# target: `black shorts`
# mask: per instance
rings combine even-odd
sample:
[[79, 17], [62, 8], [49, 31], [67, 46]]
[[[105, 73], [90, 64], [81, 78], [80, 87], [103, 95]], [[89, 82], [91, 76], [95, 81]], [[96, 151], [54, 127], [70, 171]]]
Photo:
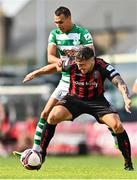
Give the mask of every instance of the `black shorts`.
[[99, 118], [107, 114], [113, 113], [117, 113], [116, 109], [108, 102], [104, 96], [102, 96], [98, 98], [94, 99], [91, 101], [84, 101], [77, 98], [73, 96], [67, 95], [63, 98], [63, 99], [59, 101], [56, 105], [61, 105], [66, 107], [70, 112], [72, 114], [73, 118], [74, 119], [80, 115], [85, 113], [94, 116], [99, 123]]

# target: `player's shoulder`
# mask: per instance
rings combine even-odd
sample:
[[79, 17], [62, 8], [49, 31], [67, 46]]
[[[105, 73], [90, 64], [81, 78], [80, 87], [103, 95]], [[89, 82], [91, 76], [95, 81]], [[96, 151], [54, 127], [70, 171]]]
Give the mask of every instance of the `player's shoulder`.
[[88, 32], [90, 31], [86, 28], [75, 24], [75, 29], [80, 32], [82, 33], [83, 32]]
[[96, 64], [96, 65], [102, 67], [102, 68], [106, 68], [108, 65], [108, 64], [104, 59], [97, 57], [95, 58]]
[[55, 28], [51, 30], [50, 33], [51, 34], [60, 34], [60, 30], [57, 28]]

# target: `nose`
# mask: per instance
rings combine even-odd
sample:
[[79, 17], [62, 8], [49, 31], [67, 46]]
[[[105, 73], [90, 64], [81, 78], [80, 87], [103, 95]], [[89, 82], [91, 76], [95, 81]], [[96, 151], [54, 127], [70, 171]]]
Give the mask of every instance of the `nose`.
[[57, 28], [59, 28], [61, 26], [58, 24], [56, 24]]
[[57, 27], [60, 28], [63, 26], [61, 24], [57, 24]]

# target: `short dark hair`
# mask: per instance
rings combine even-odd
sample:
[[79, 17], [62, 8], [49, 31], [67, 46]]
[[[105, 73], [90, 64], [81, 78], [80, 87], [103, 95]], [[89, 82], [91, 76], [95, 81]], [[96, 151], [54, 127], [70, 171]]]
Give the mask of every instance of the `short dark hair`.
[[62, 7], [57, 8], [55, 12], [56, 17], [57, 16], [60, 16], [62, 14], [67, 17], [71, 16], [71, 13], [69, 9], [65, 7], [61, 6]]
[[94, 52], [92, 48], [88, 47], [82, 47], [82, 49], [81, 47], [79, 51], [78, 51], [76, 55], [76, 59], [81, 60], [87, 60], [93, 57], [94, 57]]

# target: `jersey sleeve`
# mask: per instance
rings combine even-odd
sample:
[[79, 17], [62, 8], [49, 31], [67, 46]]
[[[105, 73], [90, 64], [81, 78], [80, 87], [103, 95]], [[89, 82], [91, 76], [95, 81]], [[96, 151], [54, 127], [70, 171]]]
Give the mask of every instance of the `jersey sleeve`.
[[107, 78], [111, 81], [115, 76], [120, 75], [119, 73], [112, 65], [108, 64], [106, 68], [106, 70]]
[[106, 78], [110, 80], [111, 82], [112, 80], [115, 76], [120, 75], [118, 71], [110, 64], [106, 62], [103, 60], [102, 59], [99, 63], [102, 69], [102, 71], [104, 78]]
[[56, 37], [54, 31], [51, 31], [49, 36], [48, 39], [48, 45], [52, 44], [56, 45]]
[[93, 45], [93, 39], [91, 34], [87, 29], [83, 29], [82, 33], [81, 34], [81, 40], [83, 45]]

